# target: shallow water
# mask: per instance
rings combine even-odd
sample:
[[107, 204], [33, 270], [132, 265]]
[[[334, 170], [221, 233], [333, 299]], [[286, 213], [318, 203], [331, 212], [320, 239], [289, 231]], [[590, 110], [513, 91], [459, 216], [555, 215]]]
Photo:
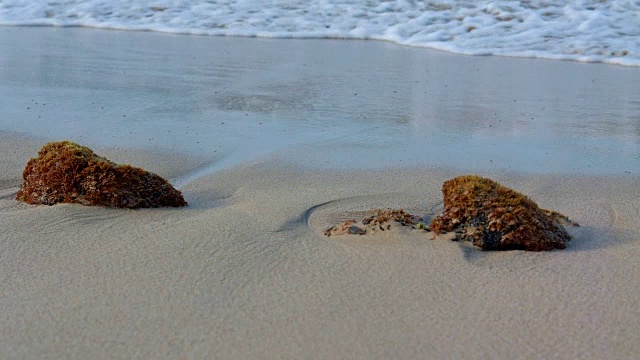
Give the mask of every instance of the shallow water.
[[307, 40], [205, 37], [68, 28], [26, 28], [0, 27], [0, 129], [55, 139], [67, 138], [89, 146], [119, 146], [167, 149], [211, 158], [211, 166], [186, 179], [264, 156], [275, 156], [302, 164], [327, 167], [369, 167], [415, 165], [442, 165], [474, 170], [492, 168], [524, 171], [596, 174], [640, 173], [640, 71], [634, 68], [555, 61], [465, 56], [374, 41]]

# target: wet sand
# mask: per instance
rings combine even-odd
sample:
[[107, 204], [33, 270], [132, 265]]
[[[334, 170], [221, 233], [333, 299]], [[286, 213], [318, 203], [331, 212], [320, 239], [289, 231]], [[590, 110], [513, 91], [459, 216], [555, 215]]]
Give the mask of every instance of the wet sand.
[[[6, 116], [0, 134], [0, 276], [0, 351], [6, 358], [155, 358], [160, 357], [279, 358], [634, 358], [640, 351], [640, 267], [635, 265], [640, 254], [640, 178], [633, 166], [638, 157], [636, 137], [614, 126], [591, 139], [609, 139], [626, 153], [594, 147], [596, 154], [611, 166], [593, 161], [594, 172], [574, 164], [587, 164], [576, 149], [546, 167], [531, 159], [528, 167], [514, 170], [507, 159], [528, 149], [528, 143], [508, 149], [504, 160], [482, 167], [462, 154], [449, 164], [441, 159], [448, 148], [426, 135], [422, 143], [377, 136], [375, 131], [309, 140], [314, 128], [293, 122], [278, 129], [293, 132], [291, 143], [239, 154], [231, 141], [252, 136], [247, 121], [228, 133], [230, 141], [211, 136], [214, 128], [201, 127], [204, 137], [176, 137], [174, 142], [146, 144], [132, 139], [114, 140], [111, 135], [143, 130], [156, 135], [172, 128], [150, 127], [149, 107], [134, 107], [140, 101], [121, 102], [127, 91], [96, 89], [103, 97], [63, 100], [56, 87], [42, 83], [42, 74], [28, 87], [17, 81], [35, 74], [26, 72], [9, 76], [4, 61], [2, 94], [13, 93], [11, 100], [1, 100]], [[537, 253], [517, 251], [483, 252], [459, 242], [429, 239], [417, 233], [405, 232], [355, 237], [325, 237], [322, 232], [337, 221], [371, 208], [399, 207], [426, 213], [441, 206], [441, 182], [466, 172], [488, 176], [527, 195], [544, 208], [558, 210], [582, 225], [568, 230], [574, 238], [565, 250]], [[178, 183], [190, 206], [179, 209], [116, 210], [75, 205], [33, 206], [14, 201], [23, 167], [44, 143], [64, 137], [79, 141], [115, 161], [142, 166]], [[45, 94], [60, 96], [48, 116], [59, 126], [20, 127], [14, 116], [24, 116], [22, 106]], [[99, 98], [128, 113], [137, 108], [141, 123], [108, 122], [113, 116], [101, 115], [89, 105]], [[80, 76], [64, 89], [82, 94], [101, 85]], [[64, 136], [68, 129], [90, 129], [95, 119], [105, 119], [100, 137], [83, 131]], [[125, 43], [150, 35], [153, 40], [161, 34], [108, 33]], [[281, 111], [251, 113], [256, 121], [271, 119], [276, 129]], [[637, 116], [627, 92], [621, 90], [618, 100], [626, 103], [626, 120]], [[536, 61], [501, 59], [525, 74]], [[211, 113], [226, 124], [225, 116], [247, 116], [216, 107]], [[473, 142], [483, 131], [470, 130], [458, 137]], [[382, 80], [391, 82], [400, 71], [381, 71]], [[9, 29], [39, 33], [45, 38], [51, 29]], [[586, 64], [560, 63], [578, 73]], [[420, 154], [407, 152], [417, 144], [428, 144]], [[236, 94], [254, 94], [251, 87], [238, 86]], [[385, 119], [377, 119], [378, 129], [393, 129]], [[249, 43], [251, 39], [219, 39], [213, 41]], [[490, 106], [512, 112], [507, 102]], [[347, 121], [326, 129], [334, 135]], [[306, 49], [332, 45], [311, 41]], [[231, 73], [229, 84], [247, 78]], [[201, 120], [198, 112], [191, 112], [194, 124]], [[530, 78], [543, 78], [548, 74], [535, 72]], [[146, 43], [154, 52], [162, 47]], [[129, 77], [142, 76], [137, 68]], [[451, 121], [463, 121], [463, 117], [451, 116]], [[603, 72], [625, 71], [609, 67]], [[566, 143], [551, 151], [566, 149]]]
[[466, 170], [503, 169], [536, 173], [561, 173], [623, 175], [627, 171], [639, 176], [640, 162], [640, 71], [636, 68], [557, 61], [464, 56], [373, 41], [286, 40], [192, 36], [66, 28], [22, 28], [0, 27], [0, 107], [2, 114], [1, 130], [24, 133], [50, 139], [65, 139], [107, 148], [112, 146], [178, 152], [208, 159], [212, 165], [181, 181], [278, 152], [303, 153], [307, 158], [297, 158], [298, 163], [328, 168], [380, 168], [401, 165], [457, 167]]

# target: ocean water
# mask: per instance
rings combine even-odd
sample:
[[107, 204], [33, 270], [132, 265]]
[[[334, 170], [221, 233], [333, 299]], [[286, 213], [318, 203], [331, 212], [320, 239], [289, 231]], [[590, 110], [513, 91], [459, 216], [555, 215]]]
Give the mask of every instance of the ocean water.
[[79, 1], [69, 0], [47, 1], [21, 0], [1, 0], [0, 5], [0, 25], [73, 26], [129, 30], [142, 30], [175, 33], [282, 38], [323, 38], [384, 40], [404, 45], [437, 49], [454, 53], [474, 55], [494, 55], [599, 62], [630, 66], [640, 66], [640, 1], [620, 0], [603, 1], [597, 0], [562, 1], [558, 0], [522, 1], [467, 1], [463, 0], [433, 1], [394, 0], [384, 1], [361, 0], [275, 1], [247, 0], [214, 0], [194, 2], [186, 0], [158, 1], [111, 1], [97, 0]]
[[19, 132], [53, 140], [68, 139], [96, 149], [116, 146], [167, 150], [204, 157], [210, 165], [173, 181], [180, 187], [199, 177], [229, 167], [267, 159], [321, 168], [372, 168], [430, 166], [451, 167], [476, 172], [509, 170], [542, 173], [640, 175], [640, 72], [637, 67], [487, 56], [465, 56], [375, 41], [352, 41], [189, 36], [144, 32], [121, 32], [79, 28], [33, 27], [0, 27], [0, 131]]

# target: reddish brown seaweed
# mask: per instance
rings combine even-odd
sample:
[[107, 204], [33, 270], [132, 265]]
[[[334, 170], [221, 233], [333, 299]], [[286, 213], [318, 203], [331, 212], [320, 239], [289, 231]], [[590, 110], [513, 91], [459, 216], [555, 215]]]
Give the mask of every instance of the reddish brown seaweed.
[[324, 231], [324, 235], [328, 236], [337, 235], [364, 235], [370, 232], [390, 230], [393, 222], [402, 226], [411, 226], [421, 229], [428, 230], [425, 225], [421, 223], [422, 219], [419, 217], [408, 213], [401, 209], [391, 209], [383, 210], [379, 209], [374, 211], [373, 215], [366, 217], [359, 222], [354, 219], [351, 219], [337, 225], [331, 227]]
[[518, 249], [532, 251], [539, 251], [555, 249], [564, 249], [571, 238], [561, 223], [576, 225], [565, 216], [556, 212], [540, 209], [537, 204], [527, 197], [492, 180], [473, 175], [456, 177], [445, 182], [442, 189], [444, 197], [444, 213], [431, 221], [431, 229], [437, 233], [444, 231], [458, 231], [460, 238], [470, 241], [484, 250], [511, 250]]
[[68, 141], [49, 143], [43, 146], [36, 158], [32, 158], [25, 167], [23, 174], [23, 182], [15, 199], [32, 204], [40, 204], [53, 205], [59, 203], [77, 203], [85, 205], [96, 205], [121, 208], [176, 207], [187, 205], [181, 193], [160, 176], [128, 165], [119, 165], [97, 155], [90, 149]]

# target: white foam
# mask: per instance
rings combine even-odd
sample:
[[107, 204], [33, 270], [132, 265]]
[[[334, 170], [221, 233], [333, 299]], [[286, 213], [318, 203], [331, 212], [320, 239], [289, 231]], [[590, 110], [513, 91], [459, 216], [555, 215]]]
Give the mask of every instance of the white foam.
[[62, 1], [5, 0], [0, 3], [0, 24], [7, 25], [58, 26], [81, 26], [127, 30], [147, 30], [174, 33], [287, 38], [330, 38], [386, 40], [405, 45], [431, 48], [469, 55], [495, 55], [599, 62], [640, 67], [640, 2], [620, 0], [609, 1], [583, 0], [569, 2], [557, 0], [539, 1], [420, 1], [398, 0], [382, 1], [360, 0], [322, 0], [311, 2], [299, 0], [277, 1], [243, 0], [211, 0], [197, 5], [188, 0], [156, 1], [108, 1], [100, 0], [78, 1]]

